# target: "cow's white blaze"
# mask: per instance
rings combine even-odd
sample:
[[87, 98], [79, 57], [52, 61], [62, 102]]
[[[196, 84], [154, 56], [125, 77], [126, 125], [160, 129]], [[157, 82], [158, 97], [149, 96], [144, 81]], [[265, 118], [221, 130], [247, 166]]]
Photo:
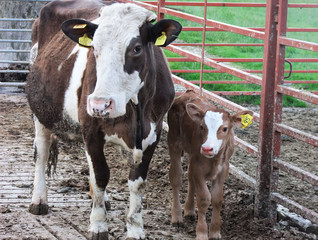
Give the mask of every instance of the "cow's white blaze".
[[[127, 101], [128, 102], [131, 98], [136, 104], [138, 92], [143, 85], [137, 71], [130, 74], [124, 71], [125, 55], [127, 47], [132, 39], [140, 35], [139, 28], [145, 21], [154, 19], [156, 18], [155, 14], [145, 9], [133, 4], [113, 4], [107, 7], [106, 7], [101, 10], [100, 23], [95, 33], [94, 38], [92, 43], [96, 59], [96, 64], [97, 80], [95, 88], [93, 92], [88, 98], [89, 101], [95, 99], [104, 99], [107, 104], [110, 100], [113, 104], [109, 117], [117, 117], [125, 114]], [[93, 115], [92, 111], [88, 108], [88, 114]]]
[[222, 144], [222, 140], [219, 140], [217, 137], [217, 132], [219, 128], [223, 123], [223, 118], [222, 120], [223, 113], [208, 111], [207, 111], [205, 115], [204, 120], [208, 130], [207, 136], [207, 140], [202, 144], [202, 148], [206, 147], [207, 148], [213, 148], [213, 152], [215, 156], [216, 155], [220, 149], [220, 148]]
[[139, 178], [133, 181], [129, 180], [128, 181], [128, 185], [130, 193], [130, 203], [129, 212], [127, 218], [127, 238], [142, 239], [146, 238], [145, 237], [143, 226], [142, 213], [142, 198], [146, 183], [140, 176]]
[[87, 60], [88, 48], [81, 48], [77, 45], [73, 50], [71, 54], [69, 55], [73, 54], [77, 52], [77, 56], [74, 65], [70, 79], [69, 86], [65, 93], [64, 104], [65, 111], [67, 114], [73, 121], [78, 122], [78, 97], [77, 92], [81, 85], [81, 80], [83, 76], [84, 72], [86, 68]]
[[90, 174], [90, 183], [93, 190], [93, 195], [94, 193], [93, 200], [93, 204], [90, 217], [90, 226], [89, 231], [96, 233], [101, 232], [108, 232], [108, 226], [106, 220], [106, 209], [104, 204], [105, 196], [105, 191], [101, 189], [97, 186], [94, 171], [93, 166], [90, 155], [89, 155], [86, 150], [86, 157], [88, 162]]

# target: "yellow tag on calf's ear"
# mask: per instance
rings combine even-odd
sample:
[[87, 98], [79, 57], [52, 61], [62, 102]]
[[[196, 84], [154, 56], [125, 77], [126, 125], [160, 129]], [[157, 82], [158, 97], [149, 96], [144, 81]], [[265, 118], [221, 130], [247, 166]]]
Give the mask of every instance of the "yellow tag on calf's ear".
[[252, 122], [253, 117], [251, 115], [247, 114], [243, 115], [241, 115], [241, 119], [242, 127], [243, 129], [251, 124]]
[[73, 29], [82, 29], [86, 27], [88, 25], [86, 24], [77, 24], [79, 25], [75, 25], [74, 24]]
[[165, 44], [167, 37], [165, 33], [166, 32], [162, 32], [162, 35], [157, 38], [155, 44], [156, 46], [160, 46]]
[[85, 34], [81, 37], [80, 37], [78, 41], [80, 45], [82, 45], [88, 47], [92, 46], [91, 41], [92, 43], [92, 39], [90, 38]]

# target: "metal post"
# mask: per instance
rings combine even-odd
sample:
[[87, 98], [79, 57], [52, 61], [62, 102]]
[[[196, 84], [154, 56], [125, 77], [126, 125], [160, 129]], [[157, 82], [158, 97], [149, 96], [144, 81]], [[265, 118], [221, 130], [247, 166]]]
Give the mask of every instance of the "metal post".
[[268, 0], [266, 10], [266, 22], [265, 29], [264, 50], [263, 73], [262, 85], [261, 104], [259, 134], [259, 154], [258, 158], [257, 181], [256, 187], [257, 189], [255, 207], [255, 212], [262, 217], [269, 217], [270, 203], [271, 203], [270, 199], [272, 166], [273, 154], [273, 132], [274, 126], [275, 82], [276, 53], [277, 45], [277, 32], [276, 25], [277, 27], [278, 4], [278, 0]]
[[206, 33], [206, 29], [207, 11], [207, 0], [205, 0], [204, 7], [204, 22], [203, 26], [202, 41], [201, 56], [201, 60], [200, 77], [200, 96], [202, 96], [202, 89], [203, 71], [205, 54], [205, 47]]
[[[276, 63], [275, 90], [278, 84], [283, 84], [284, 80], [285, 60], [285, 45], [281, 45], [278, 40], [277, 44]], [[278, 20], [277, 31], [278, 37], [282, 36], [286, 37], [287, 25], [287, 18], [288, 4], [288, 0], [279, 0], [279, 5]], [[275, 101], [275, 123], [282, 123], [283, 94], [277, 91], [276, 90]], [[273, 158], [274, 160], [278, 159], [280, 154], [281, 140], [281, 132], [274, 130], [274, 143]], [[279, 168], [273, 166], [272, 174], [271, 189], [271, 193], [278, 192]], [[277, 220], [277, 213], [276, 209], [277, 205], [276, 202], [272, 201], [270, 207], [269, 211], [270, 215], [269, 216], [272, 224], [275, 224]]]
[[161, 13], [161, 8], [164, 7], [165, 7], [165, 0], [158, 0], [157, 11], [157, 19], [158, 21], [164, 19], [164, 13]]

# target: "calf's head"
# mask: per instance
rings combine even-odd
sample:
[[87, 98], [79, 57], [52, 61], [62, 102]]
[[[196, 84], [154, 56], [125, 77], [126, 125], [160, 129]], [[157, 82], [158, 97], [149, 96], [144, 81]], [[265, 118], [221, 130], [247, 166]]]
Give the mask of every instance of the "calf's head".
[[186, 110], [188, 115], [194, 122], [198, 127], [199, 135], [201, 139], [199, 139], [201, 145], [200, 150], [201, 154], [208, 158], [212, 158], [218, 154], [225, 145], [229, 142], [229, 138], [234, 138], [233, 127], [245, 127], [242, 121], [242, 117], [250, 115], [250, 116], [254, 115], [252, 111], [242, 111], [235, 114], [231, 115], [226, 111], [220, 109], [216, 110], [218, 111], [210, 110], [205, 111], [201, 109], [196, 105], [192, 103], [188, 103], [186, 106]]
[[64, 22], [62, 28], [63, 32], [74, 41], [85, 47], [92, 47], [93, 49], [96, 61], [96, 75], [97, 79], [95, 87], [92, 93], [88, 96], [87, 103], [87, 110], [88, 114], [94, 117], [106, 117], [115, 118], [126, 114], [126, 105], [130, 100], [138, 105], [138, 93], [140, 89], [144, 87], [146, 79], [150, 79], [155, 82], [155, 71], [156, 65], [153, 60], [153, 45], [155, 44], [160, 47], [166, 46], [176, 39], [182, 28], [178, 22], [166, 19], [159, 21], [155, 24], [151, 24], [156, 18], [155, 14], [145, 9], [134, 4], [127, 4], [115, 3], [101, 9], [100, 17], [92, 22], [81, 19], [72, 19]]

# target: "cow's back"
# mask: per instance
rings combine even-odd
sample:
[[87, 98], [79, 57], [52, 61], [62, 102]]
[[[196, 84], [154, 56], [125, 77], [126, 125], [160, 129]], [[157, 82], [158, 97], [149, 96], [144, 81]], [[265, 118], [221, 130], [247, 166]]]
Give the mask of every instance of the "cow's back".
[[62, 23], [66, 20], [74, 18], [96, 19], [103, 4], [97, 1], [88, 1], [52, 1], [41, 9], [40, 15], [33, 25], [32, 40], [32, 45], [37, 48], [37, 55], [29, 73], [26, 87], [26, 91], [30, 107], [41, 123], [48, 128], [52, 128], [55, 123], [59, 122], [62, 118], [63, 112], [64, 96], [69, 84], [70, 77], [72, 73], [73, 67], [78, 54], [71, 54], [76, 44], [64, 35], [61, 29]]

